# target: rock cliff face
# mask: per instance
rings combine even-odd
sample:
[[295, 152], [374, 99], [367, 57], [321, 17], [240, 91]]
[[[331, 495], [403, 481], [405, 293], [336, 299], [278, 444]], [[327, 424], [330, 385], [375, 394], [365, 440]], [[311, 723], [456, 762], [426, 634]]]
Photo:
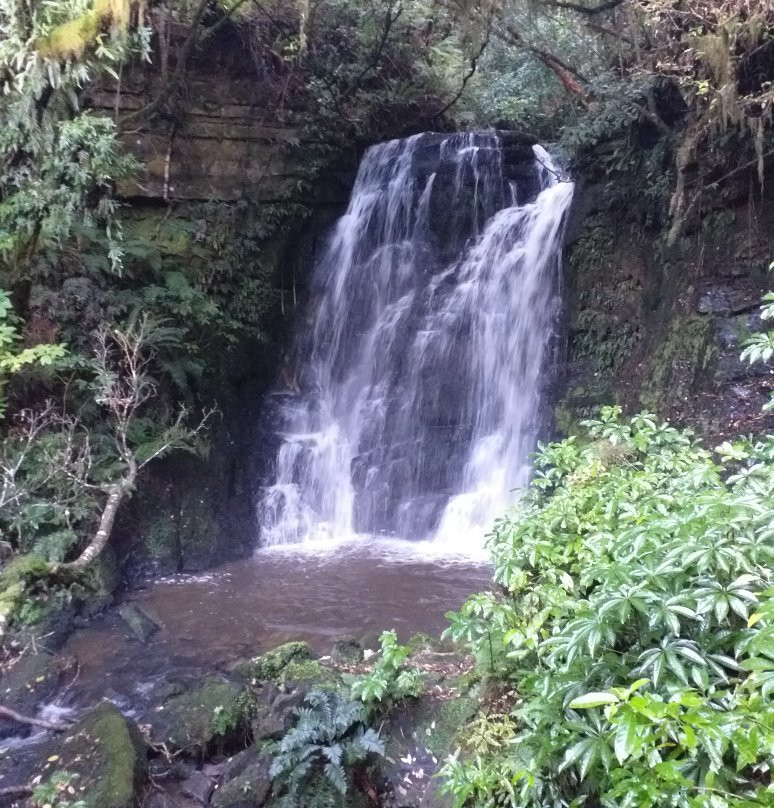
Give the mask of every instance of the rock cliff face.
[[[156, 465], [124, 512], [117, 541], [129, 575], [200, 569], [249, 552], [256, 542], [255, 512], [257, 483], [272, 455], [272, 430], [261, 428], [268, 417], [262, 406], [262, 393], [277, 378], [296, 312], [301, 313], [310, 269], [331, 222], [345, 207], [360, 157], [354, 149], [321, 159], [326, 147], [305, 137], [299, 112], [271, 109], [254, 78], [236, 67], [244, 52], [212, 62], [196, 62], [189, 69], [186, 98], [178, 100], [174, 116], [157, 117], [152, 126], [126, 133], [126, 145], [146, 166], [137, 183], [120, 188], [127, 203], [126, 230], [153, 243], [165, 260], [206, 275], [208, 263], [222, 261], [230, 246], [251, 233], [246, 250], [232, 250], [225, 258], [233, 263], [234, 278], [257, 272], [270, 282], [276, 299], [265, 319], [265, 334], [207, 357], [207, 370], [197, 392], [201, 404], [216, 400], [222, 415], [210, 434], [210, 454], [206, 460], [179, 455]], [[164, 77], [144, 71], [124, 77], [119, 95], [112, 89], [95, 94], [92, 103], [109, 113], [117, 108], [122, 119], [148, 106], [162, 91]], [[527, 181], [533, 182], [531, 142], [517, 133], [503, 133], [507, 174], [528, 192]], [[433, 212], [439, 228], [448, 230], [451, 219], [446, 208]], [[442, 241], [454, 250], [459, 234], [446, 232]]]
[[[192, 202], [225, 202], [276, 203], [298, 198], [305, 184], [315, 178], [322, 156], [331, 157], [331, 148], [305, 135], [305, 116], [290, 88], [278, 87], [283, 81], [282, 71], [266, 61], [266, 53], [255, 53], [248, 26], [225, 25], [201, 47], [188, 55], [184, 78], [176, 77], [176, 56], [184, 51], [188, 28], [170, 22], [166, 37], [167, 45], [158, 45], [151, 65], [140, 65], [124, 71], [118, 86], [105, 87], [91, 95], [92, 106], [120, 119], [126, 145], [140, 160], [143, 168], [137, 181], [120, 189], [124, 196], [150, 204]], [[342, 189], [336, 185], [336, 172], [329, 172], [325, 188], [316, 190], [315, 200], [329, 192], [335, 199]], [[351, 154], [342, 154], [340, 162], [345, 168], [358, 164], [354, 148]]]
[[358, 159], [354, 149], [350, 154], [302, 139], [299, 111], [275, 109], [270, 93], [250, 65], [250, 55], [236, 32], [226, 30], [213, 46], [190, 62], [183, 91], [168, 100], [151, 125], [133, 123], [146, 120], [140, 113], [160, 97], [174, 67], [156, 55], [157, 68], [136, 70], [123, 76], [119, 93], [113, 86], [92, 94], [92, 106], [123, 121], [124, 142], [144, 167], [137, 180], [118, 189], [126, 204], [124, 228], [127, 238], [150, 244], [164, 265], [231, 288], [215, 290], [226, 296], [226, 315], [255, 313], [255, 333], [241, 336], [235, 345], [215, 343], [204, 358], [207, 367], [195, 390], [199, 405], [218, 404], [219, 416], [211, 431], [207, 459], [178, 455], [156, 465], [124, 512], [117, 529], [120, 554], [129, 575], [200, 569], [249, 552], [254, 543], [253, 476], [252, 461], [262, 455], [258, 410], [261, 394], [275, 377], [297, 302], [304, 298], [305, 267], [310, 265], [328, 226], [347, 201]]
[[[127, 509], [119, 529], [122, 558], [135, 573], [199, 569], [249, 551], [254, 543], [255, 488], [258, 470], [272, 449], [261, 429], [261, 394], [277, 375], [298, 302], [303, 302], [308, 271], [332, 221], [346, 203], [360, 156], [355, 151], [333, 154], [304, 135], [300, 110], [278, 109], [254, 74], [239, 67], [247, 57], [241, 43], [226, 39], [190, 66], [184, 92], [151, 127], [127, 128], [126, 143], [147, 167], [137, 183], [123, 188], [129, 227], [151, 240], [171, 262], [204, 269], [214, 261], [230, 261], [232, 276], [248, 282], [235, 306], [249, 305], [250, 279], [269, 278], [275, 299], [267, 316], [267, 332], [207, 357], [207, 371], [197, 393], [202, 404], [217, 399], [222, 417], [212, 433], [209, 459], [175, 457], [157, 467]], [[663, 215], [656, 213], [658, 189], [641, 168], [610, 169], [624, 145], [612, 142], [576, 164], [576, 205], [568, 236], [565, 265], [565, 348], [556, 373], [560, 386], [554, 393], [557, 434], [570, 432], [601, 405], [618, 400], [633, 409], [646, 408], [696, 427], [711, 437], [768, 428], [760, 408], [773, 381], [770, 368], [745, 366], [737, 359], [745, 336], [759, 325], [757, 304], [768, 283], [765, 271], [774, 254], [774, 194], [768, 185], [765, 198], [750, 193], [744, 182], [712, 201], [696, 228], [671, 250], [664, 247]], [[95, 94], [93, 104], [125, 118], [158, 98], [172, 65], [156, 72], [146, 70], [123, 77], [120, 94], [108, 90]], [[507, 135], [509, 173], [518, 177], [530, 159], [528, 143], [517, 135]]]
[[600, 405], [618, 400], [632, 410], [647, 409], [693, 428], [709, 439], [773, 428], [774, 420], [760, 411], [774, 385], [774, 373], [769, 365], [750, 366], [738, 360], [745, 338], [762, 325], [758, 314], [761, 296], [772, 285], [767, 269], [774, 255], [774, 194], [767, 185], [763, 198], [746, 180], [709, 199], [701, 217], [675, 246], [667, 249], [662, 211], [652, 209], [652, 187], [646, 186], [640, 169], [605, 173], [605, 161], [623, 144], [608, 144], [581, 165], [575, 219], [570, 228], [565, 261], [566, 359], [561, 370], [564, 386], [555, 411], [559, 431], [572, 431], [578, 420], [593, 414]]

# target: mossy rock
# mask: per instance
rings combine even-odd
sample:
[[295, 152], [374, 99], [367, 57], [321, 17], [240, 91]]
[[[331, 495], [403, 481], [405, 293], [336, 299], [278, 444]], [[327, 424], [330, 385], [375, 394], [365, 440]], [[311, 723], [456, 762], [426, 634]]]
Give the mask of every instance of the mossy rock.
[[[27, 592], [28, 587], [37, 580], [48, 575], [52, 567], [44, 558], [36, 554], [24, 554], [9, 561], [0, 572], [0, 641], [12, 623], [24, 622], [28, 626], [42, 621], [42, 611], [33, 598], [28, 597]], [[19, 620], [21, 610], [27, 611], [26, 620]], [[35, 620], [29, 620], [32, 615]]]
[[679, 407], [688, 400], [700, 373], [706, 370], [711, 361], [714, 348], [710, 338], [712, 321], [709, 317], [675, 314], [649, 356], [646, 376], [639, 392], [640, 404], [652, 412], [669, 413], [672, 408]]
[[601, 407], [618, 400], [609, 377], [597, 375], [587, 366], [586, 375], [582, 383], [570, 385], [555, 406], [553, 413], [555, 430], [560, 438], [574, 437], [579, 441], [584, 443], [587, 439], [586, 430], [580, 425], [583, 420], [596, 418]]
[[451, 751], [459, 735], [466, 727], [471, 717], [475, 715], [479, 707], [479, 700], [470, 694], [450, 699], [438, 700], [431, 698], [423, 698], [412, 704], [407, 705], [404, 709], [414, 725], [411, 736], [417, 744], [423, 747], [440, 760], [447, 752]]
[[238, 663], [233, 672], [247, 683], [255, 684], [270, 682], [276, 685], [283, 685], [290, 682], [315, 681], [321, 678], [335, 677], [335, 674], [312, 657], [308, 645], [303, 642], [288, 642], [260, 656]]
[[208, 678], [199, 686], [171, 699], [156, 710], [150, 718], [154, 731], [154, 737], [167, 742], [174, 748], [203, 751], [215, 742], [227, 743], [244, 729], [245, 722], [244, 711], [240, 702], [240, 688], [233, 683], [219, 677], [213, 676]]
[[7, 587], [0, 589], [0, 641], [2, 639], [15, 616], [16, 612], [22, 601], [24, 593], [24, 587], [22, 583], [16, 583]]
[[251, 678], [261, 681], [274, 681], [279, 677], [286, 666], [292, 661], [304, 661], [312, 659], [308, 644], [303, 642], [288, 642], [266, 653], [240, 664], [237, 669], [238, 673], [246, 678]]
[[334, 663], [340, 664], [351, 665], [360, 663], [364, 658], [364, 651], [361, 645], [355, 637], [351, 635], [344, 635], [337, 638], [334, 644], [331, 654], [331, 658]]
[[137, 803], [145, 783], [147, 772], [147, 761], [145, 743], [137, 726], [129, 720], [111, 703], [103, 702], [85, 714], [80, 720], [54, 748], [47, 761], [52, 769], [77, 775], [74, 785], [78, 798], [89, 808], [133, 808]]
[[277, 684], [285, 686], [313, 685], [323, 689], [338, 689], [342, 683], [341, 677], [333, 670], [317, 660], [310, 659], [306, 660], [293, 660], [282, 670]]
[[444, 701], [441, 706], [436, 718], [431, 721], [429, 726], [420, 727], [420, 733], [424, 732], [428, 748], [438, 756], [442, 756], [451, 751], [461, 732], [466, 729], [470, 720], [476, 713], [479, 707], [479, 700], [471, 694]]

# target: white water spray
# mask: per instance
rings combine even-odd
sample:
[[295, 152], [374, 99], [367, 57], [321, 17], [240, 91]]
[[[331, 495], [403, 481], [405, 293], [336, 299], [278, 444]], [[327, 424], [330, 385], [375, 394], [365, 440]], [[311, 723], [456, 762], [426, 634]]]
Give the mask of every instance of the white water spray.
[[[562, 180], [548, 153], [536, 145], [534, 176], [524, 189], [505, 178], [502, 143], [493, 132], [449, 136], [421, 135], [372, 147], [363, 159], [347, 211], [338, 222], [328, 248], [312, 276], [316, 302], [312, 326], [300, 326], [292, 391], [282, 391], [280, 437], [273, 483], [264, 490], [258, 513], [262, 546], [371, 536], [434, 540], [451, 552], [480, 550], [485, 532], [529, 476], [528, 454], [534, 447], [538, 428], [541, 385], [558, 308], [558, 275], [563, 225], [572, 197], [573, 184]], [[518, 199], [531, 194], [534, 200], [518, 204]]]

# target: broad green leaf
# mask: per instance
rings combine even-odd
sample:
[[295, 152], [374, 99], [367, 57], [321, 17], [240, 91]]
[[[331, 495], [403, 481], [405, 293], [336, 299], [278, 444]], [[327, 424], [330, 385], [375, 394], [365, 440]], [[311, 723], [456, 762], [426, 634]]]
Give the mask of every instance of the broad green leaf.
[[615, 694], [608, 692], [591, 692], [573, 700], [568, 706], [572, 709], [587, 709], [619, 703], [620, 699]]

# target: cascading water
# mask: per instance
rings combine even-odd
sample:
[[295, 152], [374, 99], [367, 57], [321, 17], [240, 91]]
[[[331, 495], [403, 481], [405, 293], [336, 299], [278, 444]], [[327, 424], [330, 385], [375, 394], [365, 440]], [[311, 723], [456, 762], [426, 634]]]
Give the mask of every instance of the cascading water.
[[258, 511], [262, 546], [351, 537], [365, 534], [436, 540], [452, 550], [479, 549], [491, 522], [507, 505], [510, 491], [528, 481], [527, 456], [536, 441], [541, 381], [558, 307], [558, 271], [563, 226], [574, 185], [563, 180], [545, 150], [534, 146], [534, 169], [514, 182], [507, 178], [500, 138], [492, 132], [448, 136], [422, 135], [374, 146], [364, 156], [347, 211], [337, 224], [325, 254], [313, 273], [314, 309], [311, 326], [302, 326], [296, 346], [290, 390], [278, 391], [281, 439], [272, 483], [264, 490]]

